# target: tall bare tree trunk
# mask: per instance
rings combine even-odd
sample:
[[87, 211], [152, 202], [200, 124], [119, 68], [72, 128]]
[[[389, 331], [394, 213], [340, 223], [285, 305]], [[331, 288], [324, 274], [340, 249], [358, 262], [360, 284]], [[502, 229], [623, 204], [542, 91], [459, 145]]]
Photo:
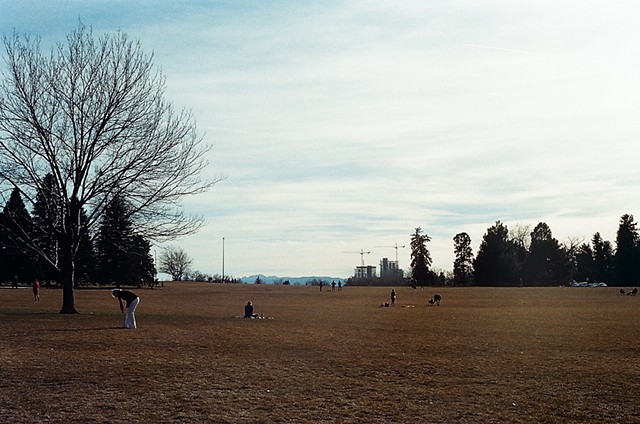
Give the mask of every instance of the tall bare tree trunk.
[[75, 306], [74, 292], [75, 274], [75, 264], [72, 256], [68, 252], [62, 260], [60, 271], [60, 275], [63, 288], [63, 300], [62, 307], [59, 313], [62, 314], [77, 314], [78, 312]]
[[59, 314], [77, 314], [78, 312], [75, 307], [75, 300], [74, 296], [75, 280], [76, 242], [77, 238], [75, 236], [79, 222], [79, 209], [77, 205], [77, 201], [74, 196], [70, 202], [68, 216], [64, 223], [63, 252], [60, 265], [60, 278], [63, 285], [63, 303]]

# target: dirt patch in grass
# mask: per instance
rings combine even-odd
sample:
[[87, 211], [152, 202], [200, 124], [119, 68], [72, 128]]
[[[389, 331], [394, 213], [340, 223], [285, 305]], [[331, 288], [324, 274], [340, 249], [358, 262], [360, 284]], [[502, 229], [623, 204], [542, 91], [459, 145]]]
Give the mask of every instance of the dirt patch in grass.
[[[121, 330], [122, 318], [109, 290], [77, 290], [75, 299], [81, 315], [59, 316], [61, 291], [42, 289], [41, 302], [34, 302], [29, 289], [0, 289], [0, 421], [23, 423], [52, 422], [118, 423], [133, 422], [238, 423], [321, 423], [496, 422], [639, 422], [640, 368], [637, 363], [640, 348], [640, 297], [620, 296], [615, 288], [524, 288], [502, 289], [460, 288], [437, 289], [443, 296], [442, 306], [425, 306], [436, 289], [399, 288], [396, 307], [380, 308], [380, 304], [388, 300], [390, 288], [346, 288], [340, 292], [319, 292], [318, 287], [194, 284], [170, 283], [157, 290], [138, 289], [141, 300], [137, 313], [139, 330]], [[255, 311], [273, 319], [239, 319], [247, 300], [254, 302]]]

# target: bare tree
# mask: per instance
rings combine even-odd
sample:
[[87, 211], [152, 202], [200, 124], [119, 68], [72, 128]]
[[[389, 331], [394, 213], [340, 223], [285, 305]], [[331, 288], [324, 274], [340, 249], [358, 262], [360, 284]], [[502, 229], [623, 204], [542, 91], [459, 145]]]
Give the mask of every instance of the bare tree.
[[189, 272], [192, 260], [183, 249], [175, 247], [169, 247], [162, 250], [159, 260], [159, 271], [168, 274], [172, 276], [173, 281], [181, 281], [184, 275], [185, 275]]
[[530, 247], [531, 241], [531, 225], [522, 223], [517, 223], [509, 229], [509, 239], [514, 242], [518, 246], [523, 248], [528, 251]]
[[[194, 119], [188, 110], [177, 112], [164, 97], [165, 77], [153, 66], [153, 56], [144, 54], [139, 42], [133, 42], [122, 32], [94, 37], [92, 30], [80, 23], [78, 28], [67, 36], [66, 43], [60, 43], [48, 54], [41, 53], [40, 38], [12, 36], [4, 38], [7, 68], [0, 83], [0, 186], [6, 190], [17, 186], [27, 202], [33, 203], [37, 190], [45, 188], [44, 178], [49, 172], [53, 177], [53, 194], [60, 209], [60, 256], [52, 257], [24, 232], [16, 232], [15, 237], [51, 263], [59, 272], [64, 289], [61, 313], [77, 313], [74, 300], [75, 264], [82, 230], [94, 228], [110, 198], [120, 196], [130, 202], [132, 219], [138, 232], [155, 241], [170, 239], [194, 232], [202, 225], [202, 218], [186, 216], [180, 203], [185, 196], [202, 193], [217, 181], [201, 180], [200, 173], [207, 164], [205, 154], [209, 148], [198, 133]], [[83, 210], [88, 219], [79, 219]]]

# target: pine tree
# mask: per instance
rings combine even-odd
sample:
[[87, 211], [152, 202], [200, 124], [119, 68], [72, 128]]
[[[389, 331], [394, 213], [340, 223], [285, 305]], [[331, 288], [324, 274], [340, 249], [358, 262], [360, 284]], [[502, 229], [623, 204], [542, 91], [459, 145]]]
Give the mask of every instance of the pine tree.
[[514, 242], [510, 240], [507, 226], [497, 220], [495, 225], [489, 228], [484, 236], [478, 251], [474, 264], [474, 280], [477, 284], [485, 286], [505, 286], [520, 284], [520, 275], [521, 263], [518, 256], [518, 249]]
[[531, 241], [529, 253], [524, 264], [524, 280], [531, 285], [542, 285], [544, 286], [562, 284], [568, 280], [569, 278], [572, 265], [564, 249], [561, 245], [552, 235], [551, 228], [545, 223], [541, 221], [534, 229], [531, 234]]
[[89, 226], [85, 224], [88, 219], [86, 212], [82, 209], [80, 217], [81, 223], [80, 239], [78, 245], [78, 251], [76, 259], [76, 285], [82, 283], [96, 280], [96, 256], [93, 239], [89, 233]]
[[614, 272], [614, 254], [612, 246], [609, 241], [603, 240], [599, 232], [594, 234], [592, 239], [593, 253], [593, 271], [590, 278], [595, 282], [603, 282], [610, 284], [613, 282], [615, 277]]
[[616, 283], [619, 285], [637, 285], [640, 274], [639, 238], [637, 225], [632, 214], [626, 214], [621, 217], [618, 231], [616, 241], [617, 246], [615, 256]]
[[59, 272], [55, 269], [59, 261], [61, 232], [62, 226], [61, 220], [63, 214], [62, 207], [62, 203], [55, 197], [54, 180], [51, 174], [47, 174], [43, 179], [42, 187], [37, 192], [32, 214], [33, 218], [33, 239], [38, 248], [42, 250], [45, 255], [39, 255], [38, 262], [38, 267], [41, 278], [46, 281], [55, 280], [59, 278]]
[[0, 247], [2, 251], [2, 274], [3, 280], [9, 280], [17, 275], [20, 281], [30, 281], [37, 277], [37, 269], [34, 265], [36, 261], [34, 253], [28, 247], [26, 241], [32, 236], [33, 228], [31, 217], [23, 201], [19, 190], [15, 187], [11, 193], [10, 197], [5, 206], [0, 217], [0, 231], [2, 235], [0, 239], [2, 243]]
[[431, 239], [426, 233], [423, 236], [421, 227], [417, 227], [411, 238], [411, 258], [412, 280], [412, 284], [414, 287], [418, 285], [422, 287], [432, 282], [435, 278], [429, 268], [431, 266], [432, 260], [429, 252], [426, 246], [426, 243], [431, 241]]
[[130, 208], [127, 202], [120, 196], [114, 196], [106, 208], [99, 230], [96, 246], [97, 254], [97, 281], [101, 283], [130, 284], [136, 285], [154, 280], [155, 270], [150, 252], [150, 243], [142, 236], [135, 233], [133, 223], [130, 217]]
[[594, 255], [591, 247], [588, 243], [583, 243], [577, 250], [575, 256], [576, 267], [574, 275], [574, 279], [577, 279], [579, 281], [585, 281], [592, 278], [595, 273]]
[[471, 237], [465, 232], [457, 234], [454, 238], [454, 251], [455, 257], [453, 269], [454, 277], [454, 285], [468, 285], [470, 282], [473, 264], [473, 253], [471, 247]]

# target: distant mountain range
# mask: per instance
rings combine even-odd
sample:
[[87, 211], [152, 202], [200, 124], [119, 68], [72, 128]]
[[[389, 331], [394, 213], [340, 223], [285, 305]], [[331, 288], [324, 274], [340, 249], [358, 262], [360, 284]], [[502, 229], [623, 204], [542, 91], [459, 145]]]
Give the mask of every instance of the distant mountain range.
[[312, 280], [321, 280], [328, 283], [341, 281], [345, 282], [346, 278], [339, 277], [317, 276], [293, 277], [266, 276], [261, 274], [242, 277], [240, 279], [243, 283], [254, 284], [259, 277], [262, 284], [281, 284], [287, 281], [292, 285], [306, 285], [306, 283]]

